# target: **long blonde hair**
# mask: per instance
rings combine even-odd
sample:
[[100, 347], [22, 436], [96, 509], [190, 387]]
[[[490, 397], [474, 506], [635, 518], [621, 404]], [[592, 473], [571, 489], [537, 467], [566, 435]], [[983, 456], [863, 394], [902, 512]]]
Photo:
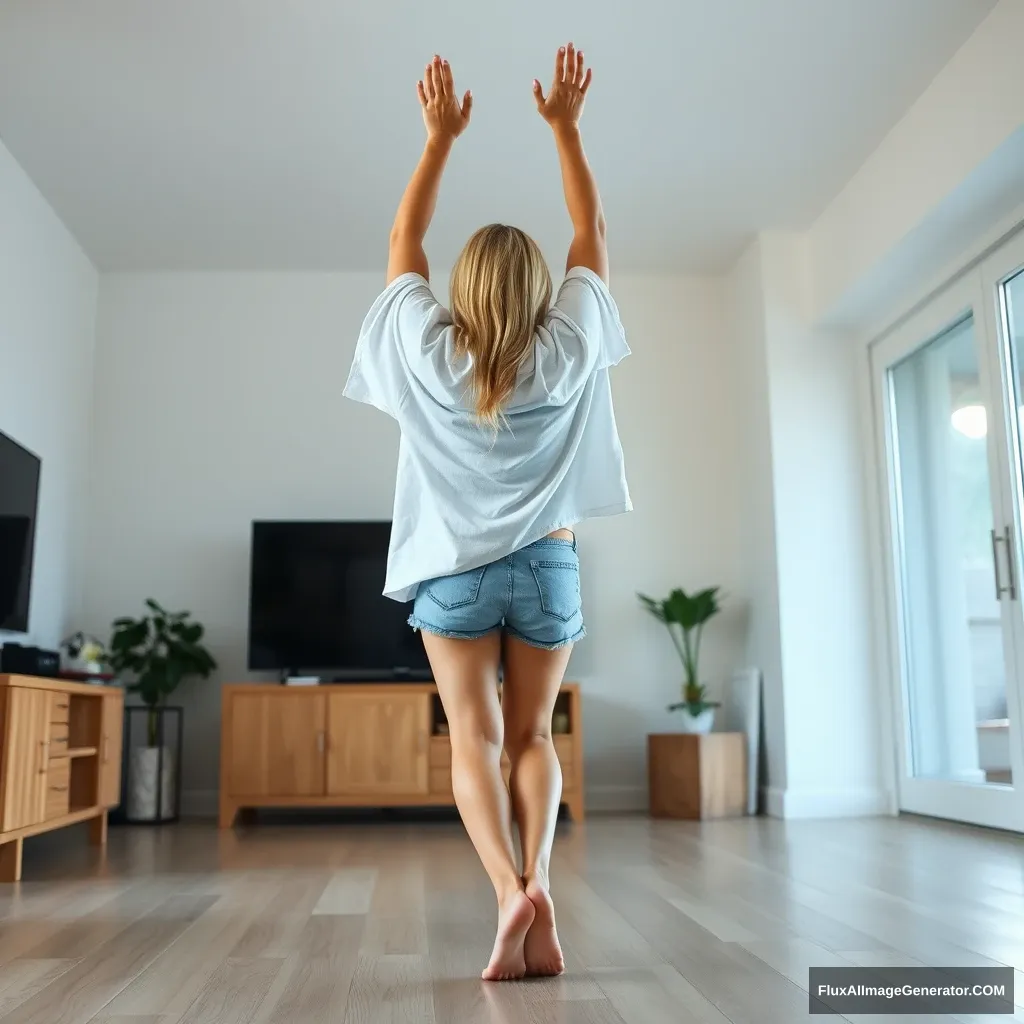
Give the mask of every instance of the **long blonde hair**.
[[497, 428], [502, 411], [514, 392], [520, 366], [529, 353], [534, 333], [548, 311], [552, 287], [550, 273], [537, 244], [519, 228], [493, 223], [472, 234], [459, 257], [450, 278], [451, 307], [457, 351], [472, 360], [476, 413], [480, 420]]

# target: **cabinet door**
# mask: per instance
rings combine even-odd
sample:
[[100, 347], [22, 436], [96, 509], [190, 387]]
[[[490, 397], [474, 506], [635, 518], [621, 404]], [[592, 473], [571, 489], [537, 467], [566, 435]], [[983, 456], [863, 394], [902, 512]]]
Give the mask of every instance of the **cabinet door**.
[[44, 820], [46, 811], [48, 750], [51, 694], [46, 691], [12, 686], [7, 691], [3, 737], [2, 786], [3, 805], [2, 830], [7, 831], [32, 825]]
[[268, 694], [241, 693], [232, 695], [228, 704], [229, 726], [228, 793], [233, 797], [257, 796], [262, 797], [319, 796], [324, 794], [325, 774], [325, 696], [321, 693], [278, 692], [268, 687]]
[[99, 779], [99, 805], [110, 808], [116, 807], [120, 802], [124, 708], [124, 699], [123, 694], [118, 693], [102, 696]]
[[331, 694], [328, 699], [328, 753], [327, 792], [332, 795], [408, 795], [427, 794], [429, 787], [429, 762], [428, 749], [431, 715], [429, 694], [396, 694], [383, 689], [378, 693]]

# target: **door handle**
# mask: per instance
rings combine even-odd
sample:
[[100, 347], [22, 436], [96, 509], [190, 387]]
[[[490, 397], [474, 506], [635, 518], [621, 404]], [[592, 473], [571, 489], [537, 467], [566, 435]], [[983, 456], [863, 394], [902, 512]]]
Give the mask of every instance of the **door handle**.
[[1008, 592], [1008, 589], [1002, 585], [999, 555], [999, 544], [1005, 539], [996, 534], [996, 532], [993, 528], [990, 532], [992, 552], [995, 587], [995, 596], [997, 601], [1001, 601], [1003, 594]]
[[1017, 593], [1014, 548], [1010, 525], [1007, 525], [1004, 529], [1004, 540], [1007, 564], [1008, 582], [1007, 591], [1011, 600], [1017, 600]]

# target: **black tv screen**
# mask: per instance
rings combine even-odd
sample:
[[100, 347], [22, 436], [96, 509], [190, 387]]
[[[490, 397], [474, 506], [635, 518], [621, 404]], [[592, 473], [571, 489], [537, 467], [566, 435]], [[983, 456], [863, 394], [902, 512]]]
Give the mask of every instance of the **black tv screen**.
[[34, 543], [41, 464], [40, 459], [0, 432], [0, 630], [26, 633], [28, 629]]
[[252, 540], [248, 663], [251, 670], [274, 670], [290, 673], [314, 673], [337, 679], [429, 678], [429, 666], [420, 636], [407, 625], [410, 606], [383, 597], [391, 522], [258, 522], [253, 523]]

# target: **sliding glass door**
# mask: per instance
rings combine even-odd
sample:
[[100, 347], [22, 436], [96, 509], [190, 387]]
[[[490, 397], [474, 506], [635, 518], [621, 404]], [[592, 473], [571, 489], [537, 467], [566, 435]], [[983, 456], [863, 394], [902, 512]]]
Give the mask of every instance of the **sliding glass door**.
[[900, 806], [905, 810], [1024, 832], [1024, 742], [1021, 729], [1024, 686], [1024, 605], [1021, 592], [1022, 452], [1021, 411], [1024, 407], [1024, 254], [1024, 241], [998, 251], [980, 268], [965, 275], [871, 349], [876, 406], [884, 452], [891, 667], [895, 686]]

